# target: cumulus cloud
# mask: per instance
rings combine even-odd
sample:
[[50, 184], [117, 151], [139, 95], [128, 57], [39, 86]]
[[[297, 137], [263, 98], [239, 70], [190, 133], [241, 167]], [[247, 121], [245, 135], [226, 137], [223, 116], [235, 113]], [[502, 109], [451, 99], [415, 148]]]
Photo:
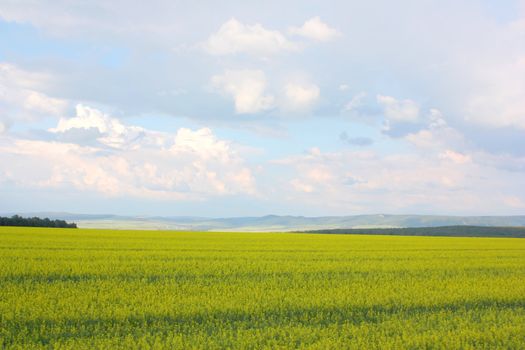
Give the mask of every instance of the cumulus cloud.
[[164, 140], [161, 133], [150, 131], [140, 127], [124, 125], [121, 121], [93, 108], [79, 104], [76, 107], [76, 116], [71, 118], [61, 118], [55, 128], [50, 128], [49, 131], [58, 135], [65, 139], [74, 141], [79, 139], [88, 140], [90, 136], [94, 138], [102, 144], [114, 148], [124, 148], [135, 149], [150, 144], [163, 144]]
[[425, 152], [434, 151], [439, 152], [451, 147], [460, 148], [465, 148], [466, 141], [462, 133], [448, 125], [441, 112], [436, 109], [431, 109], [427, 115], [425, 120], [426, 124], [419, 130], [404, 135], [404, 139]]
[[[203, 199], [208, 197], [238, 194], [256, 195], [255, 179], [250, 168], [245, 165], [235, 146], [230, 141], [218, 139], [208, 127], [195, 130], [181, 128], [174, 134], [153, 131], [138, 127], [127, 125], [93, 108], [78, 105], [76, 116], [67, 120], [63, 118], [51, 132], [59, 134], [75, 130], [97, 129], [99, 144], [94, 145], [81, 145], [72, 140], [68, 142], [17, 139], [12, 137], [2, 138], [0, 145], [0, 159], [2, 164], [11, 164], [8, 180], [19, 186], [30, 188], [39, 187], [43, 188], [74, 189], [81, 191], [93, 191], [109, 196], [127, 196], [169, 199]], [[137, 132], [144, 136], [135, 138]], [[35, 171], [27, 172], [28, 167]], [[159, 142], [153, 142], [152, 137]]]
[[387, 120], [395, 122], [417, 122], [419, 118], [419, 106], [414, 101], [409, 99], [399, 100], [393, 97], [389, 96], [381, 95], [377, 95], [377, 101], [383, 108], [384, 114]]
[[261, 24], [246, 25], [233, 18], [223, 24], [216, 33], [213, 33], [203, 45], [205, 50], [209, 53], [215, 55], [221, 55], [243, 53], [258, 55], [274, 54], [283, 51], [298, 50], [298, 45], [290, 41], [282, 34], [278, 31], [265, 29]]
[[334, 39], [341, 35], [339, 31], [331, 27], [327, 24], [321, 21], [320, 17], [316, 16], [304, 22], [304, 24], [300, 27], [293, 27], [289, 29], [289, 33], [293, 35], [297, 35], [305, 37], [312, 40], [321, 41], [329, 41]]
[[10, 120], [11, 122], [20, 121], [29, 121], [46, 117], [59, 117], [63, 115], [68, 107], [68, 103], [64, 100], [51, 97], [39, 91], [44, 89], [51, 83], [52, 77], [46, 74], [26, 71], [12, 64], [4, 63], [0, 63], [0, 111], [2, 111], [2, 118]]
[[[271, 118], [233, 118], [202, 90], [202, 82], [209, 79], [216, 90], [231, 100], [237, 114], [300, 111], [316, 108], [321, 100], [320, 86], [332, 87], [322, 92], [323, 123], [316, 119], [318, 140], [297, 139], [303, 147], [331, 143], [340, 129], [335, 109], [343, 109], [348, 121], [367, 123], [367, 128], [384, 126], [383, 133], [397, 139], [380, 138], [372, 147], [348, 147], [340, 142], [341, 152], [328, 153], [316, 150], [282, 167], [298, 171], [287, 177], [278, 172], [265, 171], [268, 188], [278, 188], [277, 192], [317, 196], [321, 203], [338, 203], [332, 210], [377, 210], [380, 202], [388, 212], [415, 204], [416, 212], [425, 203], [447, 210], [452, 202], [477, 205], [484, 196], [503, 201], [510, 194], [523, 201], [524, 147], [525, 113], [524, 14], [504, 3], [497, 15], [475, 1], [443, 5], [439, 0], [401, 10], [388, 0], [373, 4], [341, 3], [342, 11], [330, 11], [322, 5], [318, 10], [330, 17], [301, 18], [289, 32], [284, 18], [262, 8], [275, 6], [285, 13], [293, 11], [292, 3], [236, 4], [236, 17], [216, 27], [197, 2], [181, 6], [177, 2], [161, 1], [145, 8], [138, 2], [122, 3], [94, 0], [64, 10], [64, 2], [4, 0], [0, 6], [0, 16], [9, 28], [7, 41], [19, 38], [23, 41], [7, 55], [18, 62], [0, 64], [0, 129], [2, 145], [0, 173], [14, 183], [96, 191], [113, 195], [129, 194], [158, 196], [203, 197], [212, 194], [248, 193], [255, 187], [251, 168], [245, 165], [234, 144], [219, 138], [210, 128], [182, 129], [172, 133], [158, 132], [128, 124], [101, 111], [82, 105], [70, 111], [77, 101], [88, 101], [138, 115], [189, 116], [203, 125], [220, 120], [221, 126], [237, 128], [241, 120], [253, 130], [279, 131], [288, 127], [295, 136], [297, 124]], [[54, 141], [13, 140], [14, 134], [42, 135], [42, 130], [33, 130], [53, 122], [49, 117], [59, 120], [44, 136]], [[109, 68], [105, 63], [120, 48], [128, 48], [132, 55], [123, 66]], [[294, 54], [308, 46], [340, 38], [338, 45], [319, 45], [306, 55]], [[447, 121], [438, 110], [426, 110], [414, 96], [422, 96], [424, 101], [447, 111]], [[370, 141], [356, 134], [343, 139], [354, 146], [364, 146]], [[231, 6], [217, 6], [214, 18], [229, 19]], [[288, 79], [282, 74], [298, 74], [311, 74], [313, 83]], [[434, 18], [446, 18], [447, 26], [421, 26], [421, 22], [431, 23], [430, 12]], [[299, 145], [283, 142], [278, 154], [291, 152]], [[403, 27], [384, 20], [385, 15], [402, 19]], [[320, 173], [309, 169], [322, 169], [333, 176], [321, 181]], [[258, 65], [264, 71], [236, 69]], [[371, 89], [368, 96], [357, 94], [357, 89]], [[159, 123], [159, 129], [171, 123], [167, 117]], [[274, 144], [274, 139], [259, 140], [257, 144]], [[505, 12], [518, 19], [509, 25]], [[353, 21], [345, 21], [346, 13], [354, 13]], [[298, 212], [297, 205], [293, 200], [288, 207]], [[196, 41], [203, 41], [199, 50], [193, 50]], [[47, 163], [59, 164], [56, 169]]]
[[178, 155], [188, 153], [197, 155], [204, 160], [216, 159], [222, 162], [226, 163], [232, 160], [233, 155], [230, 151], [231, 145], [226, 141], [217, 139], [209, 128], [202, 128], [196, 131], [186, 128], [180, 128], [176, 133], [173, 145], [169, 149], [172, 153]]
[[[512, 195], [519, 199], [525, 196], [523, 191], [518, 194], [514, 193], [517, 181], [521, 178], [519, 174], [478, 163], [467, 154], [451, 150], [433, 153], [408, 153], [382, 154], [372, 151], [346, 151], [324, 152], [316, 149], [304, 154], [277, 160], [273, 163], [288, 168], [289, 175], [282, 178], [283, 191], [290, 201], [306, 203], [317, 208], [329, 208], [331, 212], [345, 213], [352, 212], [409, 212], [417, 209], [418, 212], [469, 213], [469, 208], [477, 212], [490, 211], [494, 209], [493, 205], [483, 199], [490, 197], [500, 197], [504, 195]], [[512, 201], [508, 201], [503, 210], [511, 208]]]
[[310, 110], [318, 102], [320, 95], [320, 88], [316, 85], [310, 82], [287, 82], [280, 91], [269, 91], [265, 73], [260, 70], [228, 70], [221, 74], [211, 77], [211, 85], [220, 93], [233, 99], [235, 110], [237, 114], [253, 114], [271, 110], [276, 108], [286, 112], [305, 112]]
[[211, 82], [214, 87], [223, 93], [233, 98], [235, 106], [235, 111], [240, 114], [247, 114], [256, 113], [274, 108], [275, 98], [271, 95], [266, 93], [267, 86], [265, 74], [259, 70], [228, 70], [220, 75], [216, 75], [211, 78]]
[[457, 132], [449, 127], [444, 118], [440, 110], [433, 108], [426, 110], [419, 107], [418, 103], [410, 99], [406, 99], [400, 100], [390, 96], [381, 95], [377, 95], [376, 98], [377, 105], [382, 109], [382, 132], [387, 135], [394, 138], [404, 138], [408, 137], [416, 143], [418, 138], [424, 143], [426, 139], [430, 139], [431, 136], [439, 138], [445, 136], [447, 142], [451, 139], [448, 137]]
[[284, 86], [285, 103], [284, 108], [288, 110], [300, 111], [304, 111], [310, 109], [318, 100], [320, 96], [320, 91], [319, 87], [312, 83], [289, 83]]
[[[300, 50], [302, 45], [297, 42], [292, 41], [279, 31], [267, 29], [258, 23], [254, 24], [245, 24], [234, 18], [231, 19], [222, 24], [218, 31], [210, 35], [206, 41], [202, 45], [205, 51], [213, 55], [224, 55], [242, 53], [253, 55], [269, 55], [287, 51], [295, 51]], [[340, 36], [340, 32], [321, 21], [320, 17], [315, 17], [308, 20], [300, 27], [292, 27], [288, 30], [289, 34], [300, 36], [317, 41], [330, 41]]]

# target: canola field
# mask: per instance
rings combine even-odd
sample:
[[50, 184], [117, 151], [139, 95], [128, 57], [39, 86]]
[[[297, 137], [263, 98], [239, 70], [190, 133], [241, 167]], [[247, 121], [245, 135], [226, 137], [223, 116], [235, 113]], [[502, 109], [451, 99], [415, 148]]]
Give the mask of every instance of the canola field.
[[222, 233], [18, 228], [0, 227], [0, 349], [261, 349], [266, 348], [353, 349], [525, 349], [525, 239], [375, 236], [267, 233]]

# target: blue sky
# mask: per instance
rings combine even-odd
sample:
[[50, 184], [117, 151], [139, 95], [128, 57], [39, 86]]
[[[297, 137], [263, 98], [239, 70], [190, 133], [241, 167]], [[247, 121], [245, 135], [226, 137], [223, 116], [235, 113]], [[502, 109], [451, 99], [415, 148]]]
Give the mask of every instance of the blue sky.
[[343, 215], [377, 213], [453, 214], [462, 215], [519, 214], [525, 213], [525, 1], [309, 1], [221, 2], [220, 6], [210, 1], [153, 1], [146, 6], [140, 1], [0, 1], [0, 212], [66, 211], [84, 213], [162, 215], [231, 216], [276, 214], [311, 215]]

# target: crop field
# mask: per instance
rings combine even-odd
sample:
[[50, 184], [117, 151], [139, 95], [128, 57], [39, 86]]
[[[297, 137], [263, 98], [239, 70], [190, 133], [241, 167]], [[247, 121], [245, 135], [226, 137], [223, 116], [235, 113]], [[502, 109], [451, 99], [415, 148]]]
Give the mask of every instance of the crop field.
[[0, 348], [5, 349], [224, 349], [297, 348], [332, 349], [396, 349], [400, 348], [489, 349], [525, 349], [525, 238], [471, 238], [261, 233], [222, 233], [19, 228], [1, 227], [0, 232]]

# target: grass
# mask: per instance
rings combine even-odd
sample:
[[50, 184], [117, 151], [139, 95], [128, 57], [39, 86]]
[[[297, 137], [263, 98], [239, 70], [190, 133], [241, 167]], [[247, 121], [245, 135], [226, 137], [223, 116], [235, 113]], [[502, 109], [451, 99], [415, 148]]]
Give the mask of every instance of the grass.
[[525, 240], [508, 238], [473, 238], [247, 233], [223, 233], [46, 229], [1, 227], [0, 235], [0, 349], [117, 349], [238, 348], [247, 349], [274, 348], [326, 348], [389, 349], [406, 348], [525, 349]]

